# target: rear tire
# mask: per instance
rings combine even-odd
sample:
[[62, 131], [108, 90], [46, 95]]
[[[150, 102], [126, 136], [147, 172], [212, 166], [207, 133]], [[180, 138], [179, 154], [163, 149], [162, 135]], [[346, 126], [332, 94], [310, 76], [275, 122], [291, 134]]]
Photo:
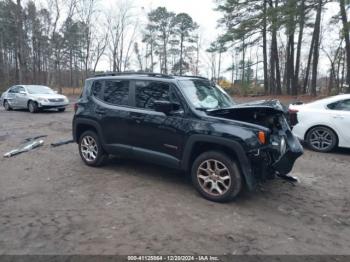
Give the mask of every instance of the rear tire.
[[37, 102], [33, 101], [29, 101], [28, 104], [28, 108], [29, 112], [34, 113], [38, 112], [38, 106]]
[[9, 111], [13, 109], [11, 107], [7, 100], [5, 100], [3, 105], [6, 111]]
[[329, 128], [321, 126], [317, 127], [313, 127], [307, 134], [306, 137], [306, 141], [309, 148], [317, 152], [324, 152], [324, 153], [332, 151], [337, 145], [337, 137], [333, 130]]
[[102, 145], [98, 136], [94, 131], [86, 131], [80, 136], [79, 141], [79, 152], [82, 159], [85, 163], [86, 165], [95, 167], [104, 165], [108, 159], [108, 156], [102, 147]]
[[197, 157], [192, 166], [191, 175], [193, 184], [200, 194], [205, 198], [211, 201], [220, 202], [226, 202], [234, 199], [242, 191], [243, 180], [239, 169], [235, 161], [222, 152], [216, 151], [209, 151], [203, 153]]

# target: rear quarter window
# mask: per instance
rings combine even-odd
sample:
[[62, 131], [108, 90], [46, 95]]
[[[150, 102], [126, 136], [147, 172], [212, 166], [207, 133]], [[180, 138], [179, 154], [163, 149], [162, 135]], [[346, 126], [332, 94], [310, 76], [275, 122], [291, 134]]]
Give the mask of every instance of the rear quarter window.
[[129, 87], [130, 81], [128, 80], [118, 80], [110, 79], [112, 80], [105, 79], [107, 80], [100, 80], [94, 81], [91, 91], [93, 96], [109, 104], [116, 105], [128, 105], [129, 103]]
[[94, 82], [91, 89], [93, 97], [94, 96], [102, 100], [103, 96], [103, 92], [102, 94], [103, 88], [102, 90], [103, 86], [103, 81], [94, 81]]

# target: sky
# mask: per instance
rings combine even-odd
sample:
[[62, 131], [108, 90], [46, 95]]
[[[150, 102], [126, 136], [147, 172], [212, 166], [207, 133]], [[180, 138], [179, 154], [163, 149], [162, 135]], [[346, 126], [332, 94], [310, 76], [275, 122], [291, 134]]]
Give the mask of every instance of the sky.
[[201, 27], [201, 30], [206, 32], [209, 36], [214, 36], [217, 32], [216, 27], [217, 21], [220, 17], [219, 13], [214, 11], [215, 5], [214, 0], [134, 0], [134, 4], [142, 6], [147, 10], [153, 9], [159, 6], [165, 6], [169, 10], [178, 13], [184, 12], [189, 14]]
[[[217, 21], [220, 17], [220, 13], [214, 11], [215, 7], [215, 0], [100, 0], [101, 9], [114, 10], [122, 3], [127, 2], [129, 6], [132, 6], [134, 15], [137, 14], [141, 27], [145, 26], [147, 22], [147, 14], [152, 10], [160, 6], [167, 8], [167, 10], [175, 13], [179, 13], [183, 12], [188, 13], [199, 26], [199, 32], [201, 39], [202, 50], [200, 54], [200, 59], [202, 62], [202, 71], [208, 71], [208, 67], [209, 59], [205, 51], [205, 49], [209, 47], [210, 43], [216, 39], [220, 32], [220, 30], [217, 26]], [[105, 56], [96, 68], [99, 70], [108, 71], [110, 66]]]
[[[134, 4], [138, 4], [144, 7], [146, 12], [147, 12], [160, 6], [164, 6], [170, 11], [177, 13], [182, 13], [180, 12], [188, 13], [199, 26], [199, 31], [200, 33], [202, 50], [200, 54], [201, 65], [201, 70], [204, 75], [208, 73], [209, 69], [207, 65], [210, 62], [205, 51], [209, 46], [211, 42], [215, 41], [221, 30], [217, 26], [217, 22], [220, 17], [220, 13], [213, 10], [216, 8], [215, 0], [134, 0]], [[230, 62], [227, 61], [226, 68]]]
[[[216, 5], [214, 0], [99, 0], [103, 7], [103, 9], [118, 5], [122, 1], [127, 1], [132, 5], [139, 17], [142, 24], [147, 22], [147, 13], [151, 10], [156, 8], [159, 6], [164, 6], [170, 11], [177, 13], [184, 12], [188, 13], [200, 27], [199, 31], [202, 39], [202, 51], [200, 55], [202, 67], [201, 72], [205, 77], [209, 72], [208, 64], [209, 60], [208, 56], [205, 51], [211, 42], [216, 40], [222, 29], [218, 28], [217, 22], [221, 15], [220, 13], [214, 10]], [[329, 52], [337, 43], [333, 40], [338, 39], [339, 25], [332, 26], [329, 22], [332, 16], [338, 12], [338, 5], [334, 3], [331, 3], [326, 5], [322, 20], [323, 36], [322, 34], [323, 47], [324, 51], [321, 50], [319, 72], [322, 75], [326, 75], [329, 68], [329, 62], [325, 54], [325, 51]], [[302, 59], [307, 57], [312, 31], [310, 28], [310, 30], [306, 30], [302, 55]], [[98, 70], [109, 71], [109, 63], [106, 57], [98, 64]], [[224, 70], [230, 66], [231, 62], [231, 56], [229, 54], [223, 57], [223, 63], [222, 67]], [[282, 45], [285, 38], [283, 32], [279, 37], [280, 44]], [[256, 56], [256, 47], [252, 50], [254, 61]], [[230, 78], [229, 73], [227, 72], [222, 74], [228, 78]], [[260, 47], [258, 51], [260, 57], [262, 51]], [[262, 76], [262, 71], [259, 67], [259, 75]]]

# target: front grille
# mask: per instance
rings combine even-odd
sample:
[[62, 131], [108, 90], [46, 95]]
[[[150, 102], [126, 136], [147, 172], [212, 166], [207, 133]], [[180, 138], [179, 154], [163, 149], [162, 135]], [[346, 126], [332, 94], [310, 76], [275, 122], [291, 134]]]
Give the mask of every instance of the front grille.
[[64, 99], [60, 98], [61, 99], [48, 99], [50, 103], [51, 102], [64, 102]]

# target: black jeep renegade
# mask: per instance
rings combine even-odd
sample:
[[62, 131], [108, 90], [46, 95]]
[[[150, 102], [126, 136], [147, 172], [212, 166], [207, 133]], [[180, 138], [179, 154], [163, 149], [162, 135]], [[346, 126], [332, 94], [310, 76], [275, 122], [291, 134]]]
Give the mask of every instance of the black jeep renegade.
[[245, 104], [237, 104], [219, 87], [207, 79], [198, 77], [185, 77], [164, 75], [152, 73], [139, 74], [135, 73], [123, 74], [116, 73], [97, 76], [86, 80], [82, 94], [75, 107], [75, 115], [73, 121], [73, 137], [78, 144], [81, 157], [86, 164], [92, 166], [101, 166], [107, 159], [109, 154], [121, 155], [147, 161], [190, 172], [194, 186], [208, 200], [224, 202], [235, 198], [244, 186], [250, 190], [254, 189], [258, 182], [276, 176], [286, 176], [291, 170], [296, 159], [304, 152], [298, 140], [293, 136], [286, 120], [283, 107], [278, 101], [261, 101]]

